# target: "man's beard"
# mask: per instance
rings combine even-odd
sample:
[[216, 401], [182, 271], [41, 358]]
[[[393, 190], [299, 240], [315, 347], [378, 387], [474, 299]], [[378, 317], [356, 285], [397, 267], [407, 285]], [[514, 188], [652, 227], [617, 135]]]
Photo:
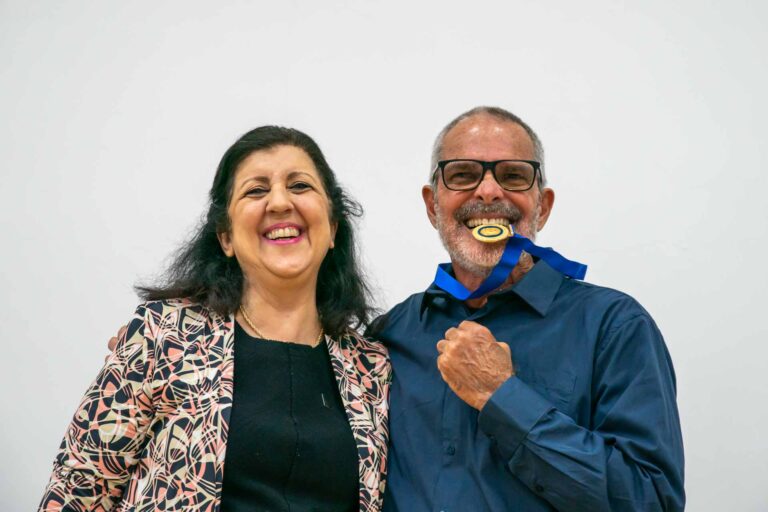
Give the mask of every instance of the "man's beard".
[[534, 207], [534, 212], [530, 219], [524, 221], [520, 210], [511, 203], [499, 203], [488, 205], [477, 202], [469, 202], [463, 205], [454, 212], [452, 219], [445, 219], [442, 211], [436, 200], [435, 204], [436, 220], [436, 226], [442, 243], [449, 255], [453, 264], [474, 275], [484, 279], [489, 275], [502, 256], [506, 244], [502, 242], [490, 243], [481, 242], [474, 239], [469, 228], [463, 223], [470, 218], [496, 218], [501, 217], [509, 219], [514, 231], [534, 241], [536, 236], [540, 209], [538, 200]]

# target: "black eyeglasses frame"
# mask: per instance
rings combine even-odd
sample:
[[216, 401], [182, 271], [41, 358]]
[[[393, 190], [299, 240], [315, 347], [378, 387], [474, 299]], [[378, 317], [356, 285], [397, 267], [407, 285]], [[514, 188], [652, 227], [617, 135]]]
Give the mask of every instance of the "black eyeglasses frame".
[[[438, 161], [435, 169], [433, 173], [434, 180], [434, 174], [440, 171], [443, 183], [448, 190], [457, 191], [471, 191], [476, 189], [482, 182], [487, 171], [491, 171], [494, 179], [501, 188], [507, 191], [520, 192], [530, 190], [536, 182], [538, 175], [539, 185], [541, 185], [541, 166], [540, 162], [532, 160], [511, 159], [507, 159], [492, 161], [487, 161], [472, 159], [451, 159]], [[518, 189], [510, 190], [503, 187], [497, 178], [495, 172], [497, 164], [503, 162], [521, 162], [530, 164], [534, 169], [533, 179], [528, 187], [524, 189]], [[445, 180], [444, 169], [447, 164], [454, 162], [460, 162], [462, 161], [474, 162], [481, 164], [483, 169], [480, 179], [474, 187], [466, 189], [455, 189], [450, 187]]]

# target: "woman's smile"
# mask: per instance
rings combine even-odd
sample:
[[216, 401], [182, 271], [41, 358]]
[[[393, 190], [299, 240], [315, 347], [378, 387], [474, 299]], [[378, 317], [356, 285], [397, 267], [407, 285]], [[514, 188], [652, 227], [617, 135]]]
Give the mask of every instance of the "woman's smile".
[[269, 243], [273, 243], [278, 245], [293, 244], [300, 242], [305, 238], [305, 230], [299, 225], [291, 223], [279, 223], [268, 227], [263, 236]]

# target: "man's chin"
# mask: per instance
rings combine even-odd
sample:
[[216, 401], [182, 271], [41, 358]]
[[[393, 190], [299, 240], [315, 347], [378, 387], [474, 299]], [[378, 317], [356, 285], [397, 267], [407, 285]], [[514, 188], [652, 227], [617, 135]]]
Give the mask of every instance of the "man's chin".
[[492, 271], [500, 259], [503, 252], [503, 245], [496, 250], [488, 250], [492, 248], [484, 248], [480, 250], [464, 250], [460, 249], [448, 251], [453, 265], [461, 267], [463, 270], [479, 277], [487, 277]]
[[445, 232], [438, 228], [441, 240], [451, 259], [452, 264], [473, 275], [484, 278], [488, 276], [500, 259], [505, 246], [504, 242], [490, 243], [480, 242], [474, 238], [469, 230], [462, 226], [462, 228], [449, 232]]

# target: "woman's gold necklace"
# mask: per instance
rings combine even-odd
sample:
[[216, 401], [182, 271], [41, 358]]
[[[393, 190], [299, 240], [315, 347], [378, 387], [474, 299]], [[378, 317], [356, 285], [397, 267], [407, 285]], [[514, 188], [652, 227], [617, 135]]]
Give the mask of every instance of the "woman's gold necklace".
[[[240, 305], [239, 309], [249, 327], [257, 334], [257, 336], [263, 339], [270, 339], [265, 336], [255, 327], [242, 305]], [[318, 345], [320, 342], [324, 333], [322, 326], [320, 332], [314, 344], [314, 346]]]

